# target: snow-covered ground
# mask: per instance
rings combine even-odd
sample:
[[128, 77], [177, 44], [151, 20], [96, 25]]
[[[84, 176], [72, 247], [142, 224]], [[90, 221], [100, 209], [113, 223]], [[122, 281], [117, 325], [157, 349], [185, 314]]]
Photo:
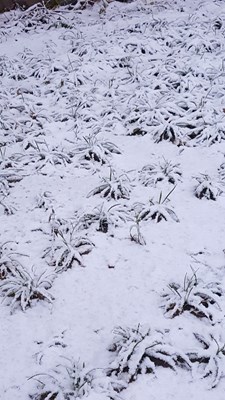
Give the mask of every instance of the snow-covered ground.
[[0, 292], [0, 400], [74, 400], [82, 397], [91, 400], [169, 400], [223, 400], [225, 391], [225, 340], [224, 327], [225, 305], [224, 296], [225, 268], [225, 5], [223, 1], [168, 1], [113, 3], [104, 8], [101, 3], [82, 11], [67, 7], [49, 11], [40, 6], [34, 7], [25, 12], [14, 11], [0, 15]]

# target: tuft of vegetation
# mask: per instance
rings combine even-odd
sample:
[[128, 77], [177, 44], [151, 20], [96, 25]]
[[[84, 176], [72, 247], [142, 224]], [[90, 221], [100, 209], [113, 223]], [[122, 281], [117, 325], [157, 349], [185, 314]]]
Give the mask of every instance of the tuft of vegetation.
[[50, 255], [50, 261], [49, 263], [55, 267], [55, 272], [60, 273], [65, 271], [71, 268], [75, 264], [84, 267], [83, 255], [89, 254], [93, 247], [93, 243], [86, 237], [82, 237], [75, 235], [74, 227], [72, 227], [67, 233], [63, 233], [60, 229], [56, 231], [52, 245], [45, 250], [43, 257]]
[[133, 215], [134, 213], [134, 219], [133, 217], [134, 223], [130, 228], [130, 237], [131, 241], [133, 241], [141, 245], [145, 245], [146, 243], [146, 241], [142, 233], [141, 232], [141, 227], [140, 227], [142, 219], [142, 215], [143, 210], [142, 209], [142, 204], [140, 209], [140, 204], [136, 203], [133, 207], [132, 212]]
[[[175, 222], [179, 222], [179, 220], [175, 212], [172, 207], [173, 206], [168, 207], [169, 198], [172, 193], [175, 189], [175, 185], [172, 190], [163, 198], [162, 191], [160, 193], [159, 198], [156, 202], [154, 199], [150, 199], [148, 205], [143, 204], [139, 203], [139, 207], [138, 220], [141, 221], [141, 220], [145, 221], [149, 219], [150, 219], [158, 223], [162, 221], [167, 221], [171, 219], [175, 221]], [[133, 209], [134, 211], [135, 209], [135, 204]]]
[[151, 164], [144, 166], [140, 172], [139, 173], [139, 178], [141, 182], [144, 186], [153, 186], [155, 187], [159, 182], [166, 181], [174, 185], [178, 185], [177, 184], [180, 180], [181, 182], [182, 172], [179, 164], [175, 164], [170, 161], [168, 161], [163, 158], [162, 162], [160, 162], [157, 164]]
[[110, 173], [109, 178], [106, 177], [102, 178], [102, 184], [89, 192], [87, 196], [88, 197], [99, 194], [108, 200], [112, 199], [117, 200], [121, 198], [124, 199], [129, 199], [131, 190], [131, 186], [130, 181], [127, 175], [123, 174], [119, 176], [117, 176], [115, 171], [114, 170], [110, 168]]
[[225, 343], [221, 337], [217, 337], [212, 334], [205, 334], [193, 333], [196, 339], [202, 348], [196, 349], [189, 352], [188, 356], [191, 362], [198, 363], [199, 368], [203, 379], [208, 378], [211, 380], [210, 384], [210, 388], [214, 388], [218, 385], [221, 378], [224, 377], [225, 359]]
[[109, 162], [109, 157], [113, 154], [121, 154], [121, 152], [117, 146], [111, 142], [102, 140], [102, 141], [98, 140], [96, 134], [91, 136], [83, 137], [82, 143], [78, 143], [74, 150], [75, 154], [79, 154], [80, 156], [79, 160], [82, 166], [86, 165], [87, 161], [94, 161], [101, 164], [101, 165], [105, 164]]
[[49, 373], [37, 374], [28, 379], [33, 379], [37, 382], [35, 394], [30, 394], [30, 399], [35, 400], [66, 400], [79, 399], [87, 396], [91, 388], [92, 376], [90, 372], [87, 369], [84, 362], [79, 361], [75, 361], [71, 359], [64, 358], [64, 363], [57, 365], [55, 369]]
[[85, 213], [80, 216], [77, 223], [78, 229], [88, 229], [92, 225], [97, 225], [96, 230], [104, 233], [108, 232], [110, 226], [118, 226], [122, 223], [126, 222], [128, 218], [128, 213], [126, 207], [119, 204], [115, 204], [109, 207], [103, 202], [103, 203], [97, 206], [89, 213]]
[[189, 277], [186, 273], [183, 284], [173, 282], [168, 285], [169, 291], [162, 294], [163, 302], [164, 302], [163, 306], [165, 310], [165, 315], [171, 318], [177, 317], [187, 311], [198, 318], [205, 318], [212, 322], [217, 321], [217, 312], [222, 310], [218, 302], [223, 294], [223, 290], [218, 282], [211, 282], [207, 284], [197, 277], [196, 271], [193, 271], [193, 274]]
[[206, 174], [202, 174], [194, 178], [197, 180], [198, 184], [195, 188], [194, 192], [196, 197], [200, 199], [205, 198], [208, 200], [212, 200], [215, 201], [218, 195], [220, 195], [222, 191], [221, 190], [218, 186], [218, 185], [215, 184], [210, 176]]
[[17, 258], [22, 255], [14, 250], [14, 246], [12, 246], [16, 243], [12, 241], [8, 241], [6, 242], [1, 244], [0, 247], [0, 280], [6, 279], [5, 278], [9, 275], [14, 274], [21, 265]]
[[0, 290], [3, 297], [3, 301], [9, 301], [12, 313], [18, 304], [24, 312], [28, 307], [31, 307], [33, 300], [44, 300], [50, 303], [54, 300], [54, 297], [50, 294], [49, 290], [52, 286], [52, 283], [54, 278], [54, 274], [50, 275], [45, 272], [39, 275], [35, 273], [34, 269], [28, 272], [25, 268], [19, 267], [10, 272], [0, 284]]
[[114, 331], [115, 336], [113, 341], [108, 350], [113, 353], [113, 359], [107, 374], [113, 377], [117, 377], [126, 383], [134, 382], [140, 374], [156, 373], [157, 367], [169, 368], [176, 371], [179, 366], [190, 371], [191, 367], [190, 362], [187, 356], [170, 344], [168, 344], [164, 333], [160, 331], [144, 330], [145, 329], [138, 324], [137, 328], [127, 328], [117, 327]]

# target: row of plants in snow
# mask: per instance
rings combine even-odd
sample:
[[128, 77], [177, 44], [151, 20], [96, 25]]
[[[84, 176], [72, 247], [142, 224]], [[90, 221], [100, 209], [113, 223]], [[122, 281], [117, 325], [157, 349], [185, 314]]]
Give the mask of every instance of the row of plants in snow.
[[[2, 150], [0, 164], [0, 193], [2, 196], [1, 204], [4, 209], [6, 214], [11, 214], [9, 207], [5, 206], [4, 200], [10, 193], [10, 189], [15, 183], [20, 181], [25, 177], [33, 173], [41, 173], [46, 174], [44, 168], [50, 165], [65, 167], [71, 163], [71, 168], [75, 166], [88, 169], [97, 172], [95, 165], [104, 165], [109, 166], [109, 177], [103, 177], [100, 185], [91, 191], [88, 196], [100, 194], [104, 198], [108, 200], [112, 199], [116, 200], [123, 199], [129, 199], [132, 187], [135, 186], [136, 181], [140, 181], [144, 186], [153, 188], [162, 183], [176, 185], [182, 181], [182, 171], [180, 165], [164, 159], [160, 160], [156, 163], [146, 165], [137, 173], [133, 174], [132, 181], [126, 173], [119, 175], [115, 171], [111, 166], [111, 156], [113, 153], [122, 154], [117, 146], [111, 142], [103, 141], [98, 141], [96, 137], [85, 139], [72, 150], [66, 153], [62, 150], [56, 149], [51, 149], [46, 145], [43, 147], [37, 143], [32, 147], [32, 151], [26, 154], [16, 153], [7, 158]], [[195, 177], [198, 183], [194, 190], [195, 196], [201, 199], [204, 197], [212, 200], [216, 200], [217, 196], [223, 193], [224, 189], [224, 169], [225, 163], [222, 163], [218, 169], [218, 175], [215, 180], [206, 174], [201, 174]], [[78, 154], [77, 164], [72, 161], [75, 154]], [[159, 198], [158, 204], [162, 204], [162, 195], [160, 200]], [[154, 200], [150, 201], [154, 204]]]

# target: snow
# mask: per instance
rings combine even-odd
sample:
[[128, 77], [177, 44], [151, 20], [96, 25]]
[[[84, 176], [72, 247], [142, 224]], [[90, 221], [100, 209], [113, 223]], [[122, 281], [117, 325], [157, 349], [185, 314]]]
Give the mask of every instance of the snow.
[[[225, 84], [224, 65], [225, 5], [220, 1], [138, 1], [126, 4], [113, 1], [105, 8], [101, 2], [84, 10], [63, 7], [50, 11], [37, 5], [24, 12], [18, 10], [0, 15], [0, 296], [0, 399], [69, 400], [82, 397], [91, 400], [188, 399], [223, 400], [225, 387], [224, 309], [225, 262], [224, 258], [225, 180], [224, 176], [225, 150]], [[210, 303], [208, 313], [215, 313], [215, 318], [199, 317], [186, 310], [173, 317], [166, 311], [162, 295], [168, 292], [171, 303], [176, 297], [167, 286], [179, 283], [182, 305], [185, 298], [184, 276], [192, 277], [196, 270], [197, 283], [189, 299], [198, 309], [207, 308], [196, 295], [200, 289], [204, 295], [214, 295], [210, 288], [220, 287], [222, 295], [216, 297], [216, 304]], [[115, 330], [118, 326], [132, 333], [129, 345], [113, 356], [109, 349], [115, 341]], [[39, 289], [49, 296], [47, 301], [37, 292], [32, 292], [32, 270], [39, 277], [45, 270], [52, 280], [41, 281]], [[133, 376], [140, 360], [142, 373], [131, 383], [122, 367], [130, 365]], [[168, 350], [160, 355], [175, 365], [174, 370], [157, 365], [157, 352]], [[176, 362], [177, 353], [190, 358], [190, 370], [181, 368]], [[190, 353], [205, 354], [205, 362], [191, 360]], [[19, 292], [5, 292], [19, 277]], [[210, 345], [206, 350], [195, 334], [202, 335]], [[153, 341], [161, 340], [152, 351], [146, 349]], [[141, 360], [142, 354], [154, 354], [153, 359]], [[148, 363], [153, 365], [153, 373], [144, 373]], [[163, 171], [169, 164], [171, 181]], [[157, 223], [156, 213], [167, 218]], [[139, 331], [151, 334], [142, 340]], [[214, 200], [210, 199], [209, 188], [213, 190]], [[111, 371], [112, 365], [121, 372]]]

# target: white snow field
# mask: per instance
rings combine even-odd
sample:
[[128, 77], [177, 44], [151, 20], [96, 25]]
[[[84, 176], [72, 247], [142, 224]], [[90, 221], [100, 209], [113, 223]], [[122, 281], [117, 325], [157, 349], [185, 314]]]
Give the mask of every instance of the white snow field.
[[127, 3], [111, 2], [108, 6], [98, 3], [83, 10], [70, 6], [49, 10], [39, 4], [25, 11], [16, 10], [0, 15], [0, 400], [108, 400], [225, 400], [225, 300], [225, 60], [225, 1], [157, 0], [151, 2], [137, 1]]

